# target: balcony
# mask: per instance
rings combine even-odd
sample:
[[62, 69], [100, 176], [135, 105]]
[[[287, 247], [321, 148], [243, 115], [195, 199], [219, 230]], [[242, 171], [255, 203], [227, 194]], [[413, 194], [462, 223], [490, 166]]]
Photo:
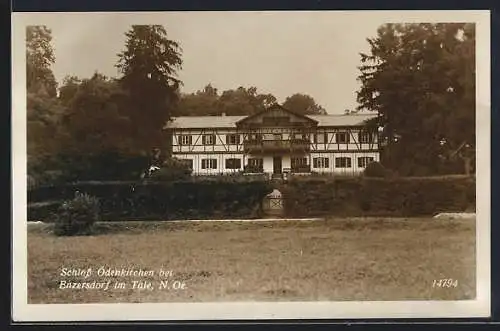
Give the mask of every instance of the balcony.
[[244, 149], [245, 153], [259, 154], [274, 153], [280, 153], [295, 152], [304, 153], [310, 151], [310, 143], [308, 140], [296, 139], [290, 140], [244, 140]]

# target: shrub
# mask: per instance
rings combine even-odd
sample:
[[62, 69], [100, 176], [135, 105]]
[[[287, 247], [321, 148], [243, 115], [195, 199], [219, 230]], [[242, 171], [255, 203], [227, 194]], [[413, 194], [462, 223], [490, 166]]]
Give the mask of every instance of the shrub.
[[167, 181], [182, 180], [186, 179], [190, 177], [192, 173], [192, 169], [182, 160], [175, 158], [170, 158], [164, 162], [160, 169], [152, 172], [149, 178], [154, 181]]
[[55, 232], [56, 235], [66, 236], [91, 234], [94, 223], [99, 220], [99, 203], [98, 199], [88, 194], [76, 192], [75, 197], [71, 200], [65, 201], [61, 206], [56, 217]]
[[373, 177], [382, 178], [387, 177], [389, 176], [389, 172], [381, 163], [377, 162], [370, 162], [366, 167], [363, 173], [365, 177]]
[[244, 173], [262, 173], [263, 171], [263, 166], [253, 165], [248, 164], [244, 166]]

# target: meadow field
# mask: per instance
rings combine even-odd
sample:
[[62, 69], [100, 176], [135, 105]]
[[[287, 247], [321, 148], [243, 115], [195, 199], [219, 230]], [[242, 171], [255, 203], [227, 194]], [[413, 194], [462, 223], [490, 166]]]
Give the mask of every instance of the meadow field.
[[[72, 237], [56, 237], [48, 224], [28, 224], [28, 303], [206, 302], [229, 301], [315, 301], [376, 300], [458, 300], [475, 298], [475, 223], [474, 219], [390, 218], [374, 218], [344, 219], [329, 218], [319, 221], [221, 222], [135, 222], [97, 223], [95, 235]], [[133, 271], [125, 275], [112, 270], [123, 270]], [[452, 279], [447, 283], [443, 282], [438, 286], [439, 279]]]

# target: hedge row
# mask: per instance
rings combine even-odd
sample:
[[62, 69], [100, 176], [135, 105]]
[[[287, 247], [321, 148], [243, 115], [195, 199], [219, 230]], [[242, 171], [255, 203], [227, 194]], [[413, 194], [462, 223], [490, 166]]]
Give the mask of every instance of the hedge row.
[[[28, 220], [41, 220], [50, 222], [53, 218], [51, 214], [56, 212], [62, 201], [73, 198], [76, 192], [86, 193], [98, 198], [100, 202], [101, 219], [106, 220], [142, 219], [146, 220], [171, 219], [237, 218], [252, 218], [261, 217], [261, 202], [265, 195], [271, 192], [272, 188], [268, 183], [261, 181], [246, 182], [188, 181], [186, 182], [164, 183], [103, 182], [90, 182], [38, 188], [29, 192]], [[40, 203], [42, 199], [51, 203]]]
[[[90, 182], [41, 187], [28, 191], [28, 220], [52, 221], [51, 214], [56, 212], [62, 201], [73, 198], [76, 191], [90, 194], [100, 199], [102, 220], [142, 219], [146, 220], [173, 219], [242, 218], [262, 217], [261, 202], [266, 194], [271, 192], [273, 188], [269, 182], [264, 180], [214, 180], [197, 179], [172, 183], [152, 182], [148, 183], [126, 182]], [[393, 178], [389, 179], [358, 177], [308, 177], [293, 179], [278, 187], [283, 194], [286, 217], [310, 217], [330, 215], [347, 216], [421, 216], [432, 215], [439, 212], [453, 212], [475, 209], [476, 198], [475, 191], [475, 177], [455, 177]]]
[[285, 212], [288, 217], [306, 217], [327, 215], [368, 216], [378, 215], [391, 216], [420, 216], [433, 215], [440, 212], [456, 212], [475, 209], [475, 178], [463, 177], [443, 177], [401, 178], [385, 179], [360, 177], [354, 178], [337, 178], [333, 180], [321, 179], [312, 179], [293, 180], [283, 186], [282, 191], [286, 199], [284, 200]]

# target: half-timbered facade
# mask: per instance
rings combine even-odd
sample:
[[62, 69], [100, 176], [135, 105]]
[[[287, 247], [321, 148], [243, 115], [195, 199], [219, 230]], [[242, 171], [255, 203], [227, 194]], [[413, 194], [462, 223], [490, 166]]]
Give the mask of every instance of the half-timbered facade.
[[362, 172], [368, 163], [379, 160], [377, 130], [366, 125], [366, 121], [377, 115], [367, 114], [327, 115], [310, 115], [306, 116], [294, 113], [277, 105], [267, 110], [250, 116], [190, 116], [173, 118], [165, 127], [171, 136], [173, 156], [186, 162], [193, 170], [193, 174], [201, 175], [226, 173], [243, 171], [255, 173], [281, 174], [285, 172], [300, 173], [356, 174]]

